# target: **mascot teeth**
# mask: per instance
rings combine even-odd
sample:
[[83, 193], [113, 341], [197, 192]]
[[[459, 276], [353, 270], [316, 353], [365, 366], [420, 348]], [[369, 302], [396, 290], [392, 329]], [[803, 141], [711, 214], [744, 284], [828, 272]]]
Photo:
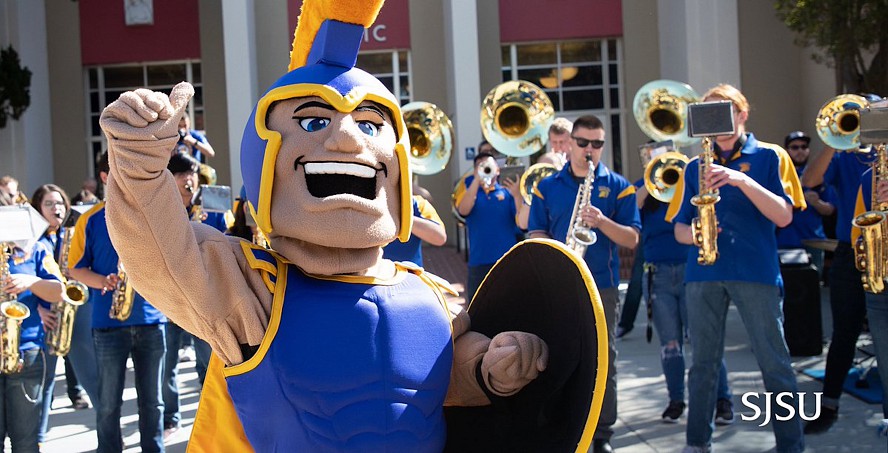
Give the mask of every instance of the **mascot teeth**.
[[338, 174], [347, 175], [365, 178], [375, 178], [376, 172], [374, 168], [359, 164], [345, 163], [324, 162], [320, 163], [305, 163], [304, 166], [305, 173], [308, 175], [323, 174]]

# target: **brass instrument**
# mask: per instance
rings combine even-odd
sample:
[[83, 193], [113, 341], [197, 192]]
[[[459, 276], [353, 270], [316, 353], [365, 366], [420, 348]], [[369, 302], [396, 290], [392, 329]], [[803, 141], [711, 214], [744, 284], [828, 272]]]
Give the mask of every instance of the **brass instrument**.
[[127, 274], [122, 263], [118, 263], [118, 281], [112, 295], [111, 307], [109, 313], [110, 318], [123, 322], [127, 320], [132, 312], [134, 300], [134, 291], [131, 284], [129, 283]]
[[675, 194], [675, 188], [677, 184], [683, 176], [684, 169], [689, 159], [684, 155], [678, 152], [666, 152], [652, 159], [645, 167], [644, 180], [645, 187], [650, 195], [661, 202], [669, 203]]
[[592, 166], [591, 157], [587, 155], [586, 159], [589, 164], [589, 169], [583, 183], [579, 188], [577, 196], [571, 217], [565, 242], [566, 246], [576, 253], [579, 257], [583, 257], [588, 246], [597, 242], [597, 234], [582, 221], [581, 210], [589, 205], [594, 181], [594, 169]]
[[198, 177], [199, 185], [215, 185], [217, 181], [217, 176], [216, 172], [214, 168], [204, 163], [199, 164]]
[[[18, 301], [16, 295], [0, 291], [0, 374], [14, 374], [22, 370], [23, 362], [19, 349], [21, 330], [21, 322], [30, 316], [30, 310], [26, 305]], [[10, 275], [9, 260], [12, 253], [12, 244], [5, 243], [0, 245], [0, 283], [4, 284]]]
[[536, 163], [538, 164], [531, 165], [522, 175], [519, 182], [519, 187], [521, 195], [527, 205], [531, 204], [534, 191], [541, 180], [558, 172], [558, 169], [554, 165], [546, 163]]
[[712, 265], [718, 258], [717, 238], [718, 234], [718, 223], [715, 210], [715, 205], [720, 199], [718, 190], [708, 188], [705, 179], [706, 175], [714, 160], [711, 138], [707, 137], [702, 139], [703, 152], [698, 156], [699, 179], [699, 194], [691, 198], [691, 203], [698, 208], [698, 217], [694, 218], [691, 225], [694, 245], [699, 248], [697, 262], [701, 265]]
[[868, 148], [861, 149], [859, 137], [860, 131], [860, 115], [859, 110], [869, 107], [869, 102], [862, 96], [851, 94], [842, 94], [831, 99], [822, 106], [815, 121], [815, 128], [819, 136], [825, 144], [837, 150], [843, 150], [869, 152]]
[[[48, 352], [57, 356], [65, 356], [70, 350], [76, 313], [79, 307], [88, 301], [89, 295], [89, 288], [81, 282], [69, 279], [66, 283], [62, 300], [52, 304], [51, 311], [55, 316], [57, 321], [55, 329], [47, 330], [45, 340]], [[71, 241], [75, 229], [68, 227], [65, 232], [59, 258], [59, 265], [67, 277], [67, 265]]]
[[655, 141], [661, 141], [672, 140], [676, 147], [689, 146], [700, 140], [688, 135], [687, 113], [689, 104], [702, 101], [700, 95], [687, 84], [670, 80], [656, 80], [643, 85], [636, 94], [633, 103], [633, 114], [641, 130]]
[[855, 217], [852, 221], [852, 225], [862, 231], [855, 245], [855, 266], [863, 273], [861, 277], [864, 288], [867, 292], [879, 294], [885, 290], [885, 284], [888, 279], [888, 200], [879, 200], [877, 196], [877, 188], [880, 182], [888, 179], [888, 151], [884, 143], [875, 146], [877, 157], [872, 166], [872, 209]]
[[544, 148], [548, 140], [548, 130], [554, 120], [555, 112], [552, 102], [542, 89], [532, 83], [525, 81], [509, 81], [494, 87], [483, 100], [481, 108], [481, 126], [484, 137], [496, 150], [510, 157], [522, 157], [531, 155]]
[[493, 166], [489, 162], [489, 157], [487, 161], [483, 162], [479, 165], [479, 171], [480, 181], [482, 184], [483, 188], [488, 188], [492, 186], [494, 177], [496, 176]]
[[435, 174], [443, 170], [449, 161], [455, 142], [452, 122], [444, 112], [434, 104], [426, 102], [412, 102], [401, 107], [410, 140], [411, 148], [408, 156], [409, 160], [411, 173], [419, 175], [430, 175]]

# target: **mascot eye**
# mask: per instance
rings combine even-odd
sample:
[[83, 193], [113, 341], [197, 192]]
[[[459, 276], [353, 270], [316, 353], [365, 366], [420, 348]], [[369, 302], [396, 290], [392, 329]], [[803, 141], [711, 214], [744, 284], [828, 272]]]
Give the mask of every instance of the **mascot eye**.
[[369, 121], [360, 121], [357, 123], [360, 130], [367, 135], [373, 137], [378, 136], [379, 132], [379, 128], [380, 126]]
[[326, 118], [314, 117], [309, 117], [305, 118], [300, 118], [299, 121], [300, 126], [306, 131], [313, 132], [321, 130], [327, 127], [330, 123], [330, 119]]

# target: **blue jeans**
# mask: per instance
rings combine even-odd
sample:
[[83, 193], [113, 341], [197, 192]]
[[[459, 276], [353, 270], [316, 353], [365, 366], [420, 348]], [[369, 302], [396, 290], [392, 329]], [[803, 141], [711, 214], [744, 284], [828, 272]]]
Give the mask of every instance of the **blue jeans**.
[[465, 301], [467, 305], [472, 299], [475, 293], [480, 286], [486, 276], [493, 267], [494, 263], [485, 265], [471, 266], [468, 267], [468, 275], [465, 296]]
[[164, 407], [163, 422], [165, 428], [179, 424], [181, 417], [179, 406], [179, 392], [177, 379], [178, 375], [178, 363], [179, 351], [184, 330], [175, 323], [168, 321], [165, 325], [166, 344], [167, 344], [164, 360], [162, 384], [162, 395]]
[[[72, 366], [80, 384], [86, 392], [95, 407], [98, 403], [98, 386], [97, 367], [91, 325], [93, 304], [87, 302], [78, 308], [75, 319], [71, 342], [71, 348], [66, 357], [66, 362]], [[47, 353], [46, 355], [47, 369], [44, 387], [41, 419], [38, 438], [41, 443], [45, 440], [45, 434], [48, 430], [48, 420], [53, 398], [57, 357]], [[68, 389], [69, 397], [72, 389]]]
[[[716, 402], [716, 383], [719, 367], [723, 359], [725, 338], [725, 327], [729, 301], [734, 301], [748, 334], [750, 345], [761, 370], [766, 390], [773, 393], [788, 392], [797, 394], [797, 383], [783, 334], [782, 300], [777, 286], [749, 282], [727, 281], [711, 282], [689, 282], [686, 286], [687, 307], [690, 336], [694, 344], [693, 364], [689, 374], [688, 385], [690, 393], [687, 432], [687, 445], [705, 447], [710, 446], [714, 427], [713, 420]], [[786, 421], [772, 420], [778, 452], [800, 452], [805, 449], [800, 416]], [[782, 416], [788, 415], [779, 407], [775, 412]], [[789, 404], [798, 408], [797, 396]]]
[[199, 381], [201, 386], [203, 385], [212, 352], [211, 347], [207, 342], [194, 336], [194, 346], [196, 358], [196, 370], [198, 374]]
[[98, 453], [121, 452], [123, 447], [120, 424], [122, 397], [124, 387], [127, 357], [132, 354], [134, 366], [135, 385], [138, 399], [140, 445], [143, 452], [164, 452], [163, 440], [161, 382], [165, 349], [165, 337], [164, 324], [101, 329], [94, 329], [93, 333], [98, 363], [100, 403], [96, 406], [97, 420]]
[[[660, 342], [661, 350], [661, 363], [667, 387], [669, 400], [684, 402], [685, 398], [685, 379], [686, 363], [683, 347], [685, 338], [688, 334], [688, 328], [686, 298], [684, 285], [685, 263], [669, 264], [649, 264], [642, 280], [642, 285], [645, 298], [652, 304], [652, 320]], [[717, 398], [731, 400], [732, 396], [728, 383], [725, 363], [723, 359], [719, 371], [717, 387]]]
[[38, 452], [38, 429], [42, 408], [42, 382], [44, 374], [44, 363], [41, 348], [33, 348], [21, 352], [23, 367], [19, 373], [10, 375], [0, 374], [0, 389], [3, 395], [0, 399], [0, 442], [6, 437], [10, 439], [13, 452]]
[[[888, 360], [888, 293], [876, 294], [866, 293], [866, 304], [869, 326], [876, 352], [877, 363], [880, 365], [879, 373], [884, 395], [888, 391]], [[883, 417], [888, 419], [888, 396], [883, 396], [882, 401]]]

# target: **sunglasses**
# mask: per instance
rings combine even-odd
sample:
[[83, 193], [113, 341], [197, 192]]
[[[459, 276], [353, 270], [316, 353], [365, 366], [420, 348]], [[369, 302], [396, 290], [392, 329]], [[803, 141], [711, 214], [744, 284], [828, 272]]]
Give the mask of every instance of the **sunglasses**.
[[810, 147], [806, 144], [801, 144], [803, 145], [793, 145], [789, 146], [789, 149], [792, 150], [802, 150], [807, 149]]
[[578, 137], [574, 137], [570, 137], [575, 140], [577, 144], [580, 148], [585, 148], [591, 145], [591, 147], [595, 149], [601, 149], [604, 145], [604, 140], [590, 140]]

